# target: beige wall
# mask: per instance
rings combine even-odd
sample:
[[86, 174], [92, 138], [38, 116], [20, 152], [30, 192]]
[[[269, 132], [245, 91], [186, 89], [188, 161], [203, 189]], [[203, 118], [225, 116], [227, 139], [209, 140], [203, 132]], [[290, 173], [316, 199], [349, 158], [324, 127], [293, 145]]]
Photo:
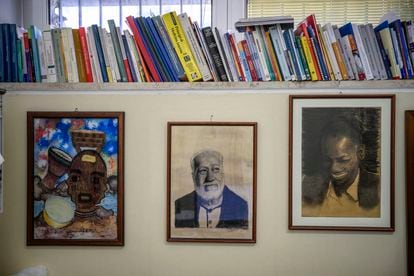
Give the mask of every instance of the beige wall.
[[[30, 266], [44, 264], [52, 276], [93, 275], [169, 275], [173, 276], [198, 275], [288, 275], [335, 275], [394, 276], [406, 274], [406, 247], [404, 152], [404, 109], [414, 109], [414, 93], [401, 93], [397, 95], [396, 130], [395, 233], [332, 232], [312, 231], [288, 231], [288, 94], [252, 93], [247, 94], [211, 93], [206, 91], [195, 95], [182, 94], [136, 95], [103, 94], [95, 95], [57, 94], [47, 95], [7, 94], [4, 98], [5, 171], [4, 176], [4, 213], [0, 215], [0, 275], [6, 275]], [[73, 111], [76, 107], [81, 111], [126, 111], [125, 135], [125, 247], [100, 247], [26, 246], [26, 111]], [[258, 121], [257, 222], [257, 243], [252, 245], [227, 244], [166, 243], [166, 163], [167, 121], [209, 121], [211, 114], [214, 121]]]

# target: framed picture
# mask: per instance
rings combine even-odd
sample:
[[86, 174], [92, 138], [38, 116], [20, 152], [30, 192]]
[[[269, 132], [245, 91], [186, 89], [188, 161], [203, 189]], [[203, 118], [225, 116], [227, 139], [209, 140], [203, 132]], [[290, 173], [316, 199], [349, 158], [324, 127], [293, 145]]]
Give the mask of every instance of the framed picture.
[[168, 122], [167, 211], [167, 240], [173, 242], [217, 242], [240, 243], [255, 243], [256, 239], [256, 173], [257, 123], [253, 122]]
[[329, 230], [394, 231], [394, 139], [395, 95], [350, 95], [296, 96], [290, 95], [289, 140], [289, 230]]
[[27, 245], [115, 245], [120, 246], [124, 245], [124, 113], [120, 112], [27, 112], [27, 119], [27, 159], [28, 165], [27, 172]]
[[413, 145], [414, 137], [414, 110], [410, 110], [405, 112], [405, 132], [406, 166], [406, 194], [407, 216], [407, 253], [408, 275], [414, 275], [414, 169], [414, 143]]

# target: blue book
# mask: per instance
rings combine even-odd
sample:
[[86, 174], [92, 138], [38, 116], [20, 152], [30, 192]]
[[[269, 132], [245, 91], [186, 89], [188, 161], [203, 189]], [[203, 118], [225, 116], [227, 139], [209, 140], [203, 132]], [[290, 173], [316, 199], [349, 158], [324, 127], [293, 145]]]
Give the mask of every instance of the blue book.
[[5, 54], [4, 56], [5, 50], [3, 34], [3, 25], [5, 24], [0, 24], [0, 82], [4, 82], [5, 80], [4, 72], [5, 60]]
[[40, 30], [39, 30], [33, 25], [31, 25], [29, 29], [29, 40], [31, 39], [30, 44], [31, 42], [32, 54], [32, 58], [34, 71], [35, 81], [37, 82], [41, 82], [41, 73], [40, 62], [38, 45], [37, 41]]
[[259, 81], [263, 81], [264, 79], [264, 75], [256, 46], [252, 32], [249, 31], [245, 33], [245, 35], [246, 41], [250, 52], [257, 75]]
[[252, 77], [250, 72], [246, 57], [243, 49], [240, 49], [243, 47], [239, 47], [239, 53], [240, 57], [240, 61], [244, 69], [244, 73], [246, 78], [246, 81], [250, 82], [252, 81]]
[[308, 33], [310, 37], [314, 42], [315, 47], [317, 56], [318, 62], [320, 65], [322, 71], [323, 79], [324, 80], [330, 80], [328, 71], [326, 65], [324, 61], [323, 54], [317, 39], [314, 31], [312, 27], [311, 26], [307, 26]]
[[147, 34], [145, 29], [143, 27], [142, 22], [142, 18], [140, 17], [136, 17], [135, 20], [138, 32], [139, 32], [141, 37], [142, 37], [142, 41], [148, 51], [152, 63], [153, 63], [156, 70], [162, 81], [168, 81], [168, 77], [167, 77], [155, 55], [153, 48], [150, 46], [152, 46], [148, 40]]
[[399, 19], [389, 23], [390, 28], [395, 30], [397, 36], [399, 49], [400, 49], [402, 61], [403, 61], [403, 65], [405, 73], [407, 79], [412, 79], [413, 77], [413, 72], [412, 68], [409, 54], [407, 46], [407, 42], [402, 25], [400, 20]]
[[172, 61], [172, 64], [174, 67], [179, 79], [185, 79], [185, 75], [184, 70], [173, 47], [172, 43], [166, 30], [164, 25], [161, 20], [160, 16], [156, 16], [152, 18], [151, 18], [157, 30], [161, 40], [163, 41], [166, 50], [168, 54], [168, 60]]
[[137, 82], [138, 81], [136, 73], [133, 65], [131, 52], [130, 51], [127, 40], [125, 35], [121, 35], [122, 39], [122, 40], [124, 47], [128, 62], [128, 66], [129, 66], [133, 81], [133, 82]]
[[392, 79], [391, 64], [389, 58], [385, 49], [380, 35], [379, 32], [375, 31], [374, 31], [378, 45], [380, 50], [381, 56], [382, 62], [383, 60], [384, 65], [387, 75], [388, 79]]
[[[11, 59], [11, 81], [13, 82], [17, 82], [18, 80], [18, 62], [17, 57], [18, 59], [17, 39], [16, 24], [9, 24], [10, 38]], [[40, 62], [39, 64], [39, 70], [40, 68]]]
[[4, 81], [7, 82], [11, 82], [12, 77], [11, 74], [11, 56], [10, 39], [9, 24], [3, 24], [2, 27], [3, 38], [4, 40], [3, 42], [5, 47], [4, 48]]
[[92, 30], [96, 48], [99, 62], [100, 67], [103, 80], [103, 82], [109, 82], [109, 81], [106, 69], [106, 63], [105, 63], [103, 51], [99, 34], [98, 26], [95, 24], [94, 24], [90, 27], [92, 27]]
[[302, 80], [301, 71], [300, 73], [299, 65], [294, 49], [294, 45], [292, 45], [288, 30], [283, 32], [283, 37], [285, 41], [286, 45], [287, 48], [290, 54], [293, 65], [294, 71], [296, 76], [299, 81]]
[[147, 25], [149, 28], [149, 32], [152, 36], [153, 39], [155, 43], [155, 45], [159, 52], [161, 59], [169, 73], [172, 79], [172, 81], [178, 82], [179, 80], [179, 75], [177, 71], [175, 69], [168, 54], [165, 46], [160, 36], [155, 27], [154, 23], [150, 17], [146, 17], [148, 18], [145, 18]]

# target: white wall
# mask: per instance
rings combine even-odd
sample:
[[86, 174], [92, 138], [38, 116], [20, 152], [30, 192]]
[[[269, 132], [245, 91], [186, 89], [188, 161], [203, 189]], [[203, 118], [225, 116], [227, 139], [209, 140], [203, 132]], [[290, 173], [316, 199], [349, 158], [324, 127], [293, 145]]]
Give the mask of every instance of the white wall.
[[22, 0], [0, 0], [0, 23], [12, 23], [20, 25], [22, 25]]
[[[4, 96], [5, 163], [4, 172], [4, 214], [0, 214], [0, 275], [7, 275], [27, 267], [42, 264], [47, 266], [51, 276], [122, 275], [162, 276], [211, 275], [310, 276], [347, 276], [351, 275], [376, 276], [406, 276], [406, 244], [404, 156], [404, 109], [414, 109], [414, 93], [401, 93], [397, 95], [396, 124], [395, 233], [357, 232], [288, 231], [288, 94], [267, 94], [252, 90], [250, 94], [232, 94], [207, 91], [194, 95], [188, 94], [169, 94], [123, 95], [106, 94], [94, 95], [82, 95], [59, 93], [48, 95], [14, 95], [12, 91]], [[102, 247], [26, 246], [26, 111], [73, 111], [76, 107], [81, 111], [126, 111], [125, 137], [125, 247]], [[166, 167], [167, 121], [203, 121], [210, 120], [210, 114], [217, 121], [258, 121], [257, 208], [257, 244], [231, 244], [166, 243]], [[306, 93], [318, 93], [318, 91], [306, 91]]]

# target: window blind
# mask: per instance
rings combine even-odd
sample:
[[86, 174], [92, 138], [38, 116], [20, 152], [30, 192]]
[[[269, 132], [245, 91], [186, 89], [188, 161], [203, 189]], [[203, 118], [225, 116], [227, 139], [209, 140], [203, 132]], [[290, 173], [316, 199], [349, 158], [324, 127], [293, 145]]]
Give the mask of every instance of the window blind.
[[294, 17], [296, 24], [303, 20], [307, 15], [315, 13], [318, 23], [324, 24], [329, 22], [333, 24], [342, 25], [347, 22], [360, 23], [371, 23], [375, 25], [379, 23], [380, 18], [386, 13], [392, 10], [404, 20], [414, 19], [414, 0], [405, 0], [401, 1], [391, 0], [386, 1], [370, 0], [350, 0], [346, 1], [342, 0], [304, 0], [300, 1], [284, 0], [247, 0], [248, 17], [276, 16], [277, 15], [290, 15]]

